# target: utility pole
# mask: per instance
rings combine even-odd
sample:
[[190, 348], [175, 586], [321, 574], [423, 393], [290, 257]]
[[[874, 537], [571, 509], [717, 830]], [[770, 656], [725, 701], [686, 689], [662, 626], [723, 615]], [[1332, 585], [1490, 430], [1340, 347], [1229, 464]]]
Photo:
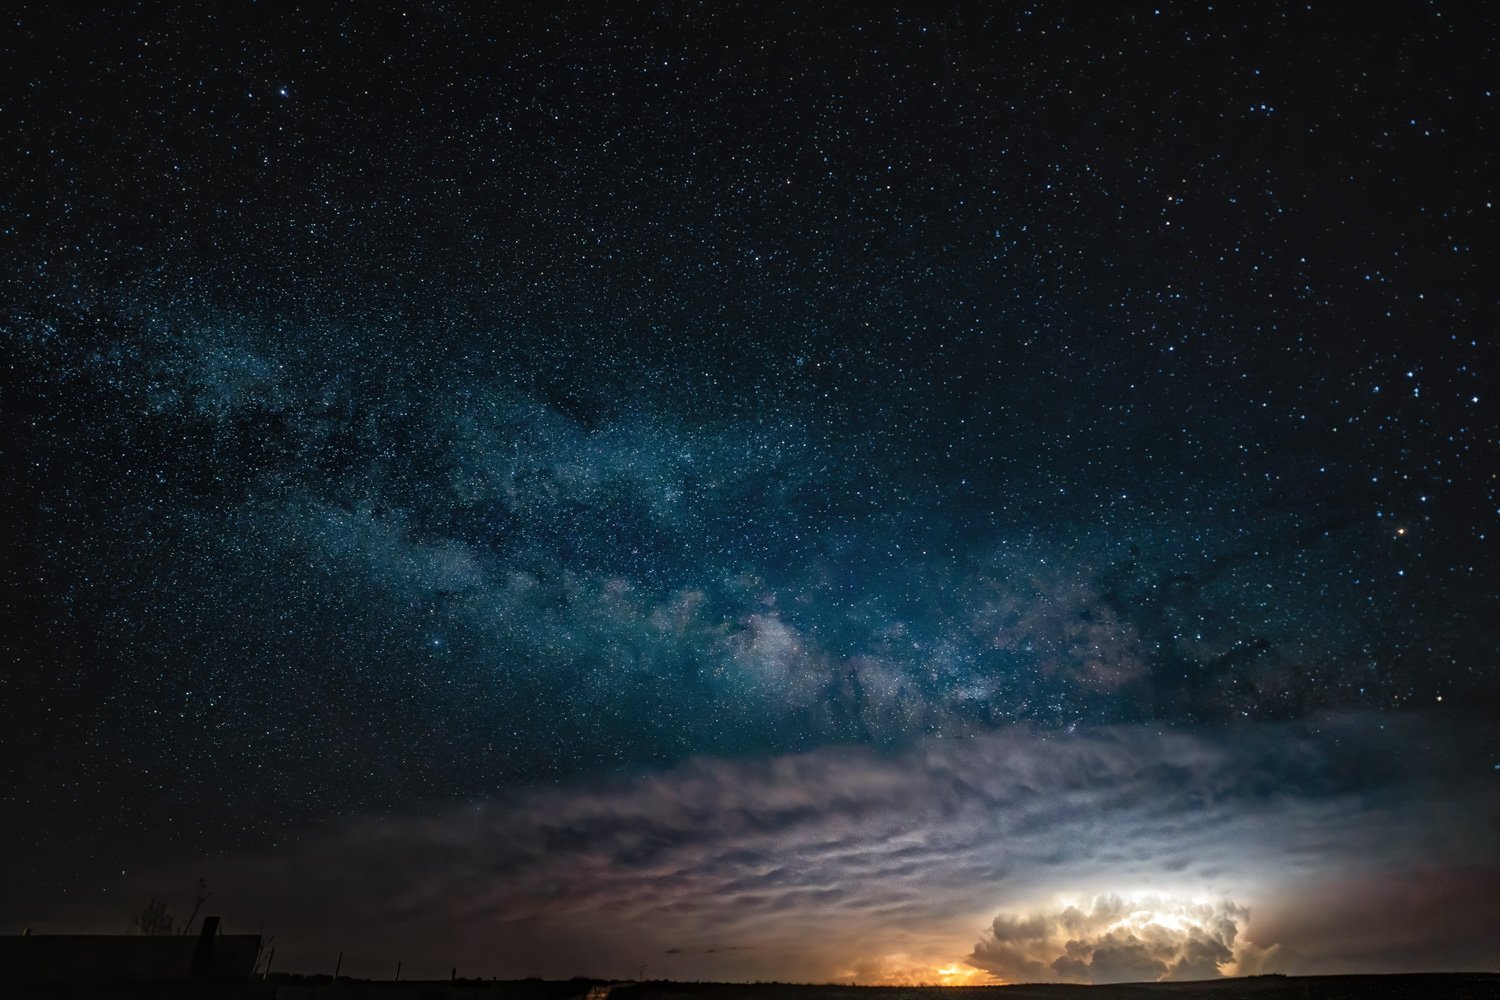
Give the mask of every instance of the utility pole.
[[187, 921], [183, 926], [180, 932], [181, 936], [187, 936], [190, 932], [193, 923], [207, 898], [213, 894], [206, 890], [206, 880], [200, 876], [194, 907]]
[[342, 962], [342, 951], [340, 951], [337, 958], [335, 971], [333, 977], [335, 982], [339, 976]]

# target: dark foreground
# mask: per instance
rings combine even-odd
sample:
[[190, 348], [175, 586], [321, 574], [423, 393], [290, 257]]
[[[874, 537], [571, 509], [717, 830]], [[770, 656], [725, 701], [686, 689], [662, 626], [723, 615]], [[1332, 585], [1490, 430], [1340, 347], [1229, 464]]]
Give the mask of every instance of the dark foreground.
[[1300, 977], [1269, 976], [1187, 983], [1162, 983], [1089, 986], [1047, 984], [988, 987], [872, 987], [654, 982], [610, 983], [592, 980], [540, 981], [375, 982], [323, 977], [273, 977], [271, 981], [200, 983], [185, 981], [112, 983], [3, 983], [0, 990], [6, 997], [54, 1000], [317, 1000], [1111, 1000], [1355, 1000], [1359, 998], [1389, 998], [1393, 1000], [1500, 1000], [1500, 974], [1444, 974]]

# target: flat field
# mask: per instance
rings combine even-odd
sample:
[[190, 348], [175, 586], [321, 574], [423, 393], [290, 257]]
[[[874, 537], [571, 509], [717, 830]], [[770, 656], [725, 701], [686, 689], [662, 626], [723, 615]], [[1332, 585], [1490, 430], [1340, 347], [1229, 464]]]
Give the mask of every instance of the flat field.
[[1500, 1000], [1500, 974], [1443, 974], [1301, 977], [1269, 976], [1184, 983], [1115, 984], [1094, 986], [1043, 984], [985, 987], [866, 987], [764, 983], [745, 984], [656, 982], [610, 983], [592, 980], [522, 981], [391, 982], [288, 976], [250, 982], [0, 983], [0, 994], [16, 1000], [326, 1000], [1241, 1000]]

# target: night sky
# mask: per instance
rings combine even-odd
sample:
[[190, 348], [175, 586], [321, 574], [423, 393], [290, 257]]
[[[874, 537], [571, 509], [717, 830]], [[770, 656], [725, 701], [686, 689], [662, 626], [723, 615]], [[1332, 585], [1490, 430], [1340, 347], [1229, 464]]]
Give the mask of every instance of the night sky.
[[1478, 4], [922, 4], [905, 8], [705, 4], [281, 5], [9, 4], [0, 23], [0, 650], [0, 921], [7, 930], [121, 932], [152, 897], [185, 920], [202, 876], [229, 931], [274, 934], [278, 968], [366, 976], [531, 975], [880, 982], [1101, 981], [1276, 972], [1500, 969], [1500, 445], [1496, 217], [1497, 21]]

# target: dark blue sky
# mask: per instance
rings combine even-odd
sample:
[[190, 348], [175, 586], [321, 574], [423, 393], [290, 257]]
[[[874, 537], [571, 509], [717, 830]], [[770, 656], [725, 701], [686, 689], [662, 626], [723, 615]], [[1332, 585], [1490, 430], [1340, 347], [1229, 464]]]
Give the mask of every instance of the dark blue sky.
[[[678, 976], [881, 980], [962, 976], [1104, 979], [1239, 971], [1495, 967], [1476, 936], [1416, 941], [1361, 915], [1393, 901], [1493, 920], [1497, 745], [1495, 303], [1494, 19], [1438, 3], [1359, 18], [1333, 7], [954, 7], [810, 13], [719, 5], [270, 9], [238, 3], [209, 9], [26, 7], [7, 15], [0, 226], [6, 544], [0, 749], [17, 765], [4, 790], [10, 868], [0, 916], [23, 925], [117, 929], [151, 896], [182, 897], [211, 868], [226, 917], [290, 929], [286, 953], [314, 964], [355, 912], [368, 938], [465, 921], [484, 974], [630, 974], [647, 952]], [[352, 885], [394, 865], [410, 872], [409, 903], [379, 912]], [[566, 908], [593, 894], [637, 929], [582, 932]], [[1103, 845], [1099, 817], [1134, 837], [1135, 851], [1046, 852], [1050, 838]], [[500, 847], [491, 814], [508, 808], [541, 847]], [[537, 938], [522, 946], [478, 916], [497, 900]], [[350, 863], [315, 908], [303, 888], [333, 855]], [[880, 859], [903, 836], [929, 893]], [[666, 918], [738, 893], [756, 898], [682, 926]], [[446, 969], [454, 946], [418, 936], [410, 957]], [[837, 943], [799, 946], [801, 924], [838, 927]], [[970, 863], [1004, 842], [1028, 865]], [[431, 842], [444, 829], [465, 844], [460, 861]], [[1257, 852], [1257, 822], [1287, 832]]]

